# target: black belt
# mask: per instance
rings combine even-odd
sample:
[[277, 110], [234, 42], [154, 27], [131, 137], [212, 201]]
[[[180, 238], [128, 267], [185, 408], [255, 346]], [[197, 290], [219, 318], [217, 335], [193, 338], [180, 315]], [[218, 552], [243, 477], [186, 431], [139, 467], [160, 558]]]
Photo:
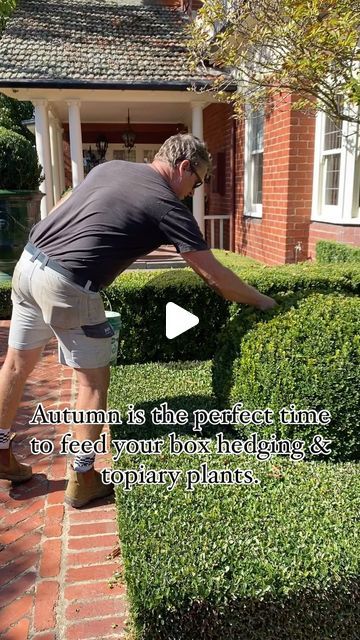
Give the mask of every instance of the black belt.
[[69, 270], [63, 267], [58, 263], [54, 260], [50, 258], [34, 245], [28, 242], [24, 249], [33, 256], [31, 260], [33, 261], [38, 260], [42, 263], [43, 267], [47, 267], [59, 273], [65, 277], [70, 281], [82, 287], [87, 291], [98, 292], [100, 287], [91, 281], [74, 274]]

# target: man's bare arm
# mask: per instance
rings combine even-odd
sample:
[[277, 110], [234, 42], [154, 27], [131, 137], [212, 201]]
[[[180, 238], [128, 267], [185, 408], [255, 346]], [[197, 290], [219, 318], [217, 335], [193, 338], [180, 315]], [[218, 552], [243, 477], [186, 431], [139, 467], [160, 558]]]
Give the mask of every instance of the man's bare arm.
[[275, 307], [277, 303], [271, 298], [259, 292], [258, 290], [242, 281], [238, 276], [229, 269], [222, 265], [214, 256], [211, 251], [195, 251], [181, 254], [184, 259], [199, 276], [211, 287], [226, 299], [232, 301], [246, 304], [254, 306], [262, 310], [266, 310]]

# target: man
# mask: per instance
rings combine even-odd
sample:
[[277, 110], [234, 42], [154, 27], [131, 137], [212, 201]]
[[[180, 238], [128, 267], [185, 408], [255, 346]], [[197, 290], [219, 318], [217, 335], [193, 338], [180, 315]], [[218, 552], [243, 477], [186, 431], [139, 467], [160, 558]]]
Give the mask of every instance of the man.
[[[152, 251], [164, 243], [173, 243], [186, 262], [212, 287], [227, 299], [252, 305], [264, 310], [274, 307], [276, 302], [243, 282], [232, 272], [217, 261], [209, 249], [192, 214], [181, 202], [203, 183], [210, 166], [210, 157], [203, 142], [189, 134], [178, 134], [168, 139], [160, 149], [151, 165], [114, 161], [98, 165], [66, 200], [61, 201], [52, 213], [33, 228], [22, 256], [14, 271], [12, 296], [13, 308], [8, 351], [0, 377], [0, 478], [18, 482], [28, 480], [32, 474], [31, 467], [17, 461], [12, 451], [11, 427], [28, 377], [41, 355], [42, 349], [53, 335], [57, 337], [62, 361], [75, 369], [79, 389], [76, 410], [106, 410], [109, 371], [111, 330], [106, 320], [99, 289], [108, 285], [137, 258]], [[64, 499], [71, 505], [79, 508], [94, 499], [110, 494], [112, 486], [102, 484], [100, 474], [94, 470], [95, 455], [75, 455]], [[77, 427], [75, 436], [78, 441], [98, 439], [103, 426], [85, 424]]]

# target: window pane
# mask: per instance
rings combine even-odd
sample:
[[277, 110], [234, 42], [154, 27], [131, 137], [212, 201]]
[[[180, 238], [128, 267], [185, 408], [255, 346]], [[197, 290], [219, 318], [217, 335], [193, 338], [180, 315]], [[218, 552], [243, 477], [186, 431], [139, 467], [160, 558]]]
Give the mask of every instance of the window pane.
[[340, 120], [335, 121], [331, 120], [328, 116], [326, 116], [325, 123], [324, 146], [324, 151], [341, 148], [342, 140], [342, 124]]
[[253, 177], [252, 194], [252, 204], [262, 204], [262, 192], [263, 170], [263, 153], [257, 153], [253, 154], [252, 161], [252, 173]]
[[325, 205], [338, 205], [339, 188], [340, 168], [340, 154], [334, 154], [326, 157], [325, 166], [326, 177], [325, 190]]
[[251, 116], [250, 130], [251, 132], [251, 151], [263, 151], [263, 144], [264, 122], [264, 117], [263, 112], [259, 111], [255, 111]]
[[153, 161], [154, 157], [157, 152], [157, 150], [153, 149], [144, 149], [143, 154], [143, 162], [146, 163], [150, 163]]
[[127, 161], [136, 162], [136, 150], [132, 149], [129, 151], [125, 149], [121, 149], [117, 150], [114, 150], [113, 155], [113, 159], [119, 160], [123, 160]]

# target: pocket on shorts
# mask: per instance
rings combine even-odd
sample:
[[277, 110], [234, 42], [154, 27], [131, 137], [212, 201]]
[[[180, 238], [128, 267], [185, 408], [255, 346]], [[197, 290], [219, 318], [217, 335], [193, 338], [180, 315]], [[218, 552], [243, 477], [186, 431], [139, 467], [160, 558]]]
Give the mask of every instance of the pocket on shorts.
[[82, 329], [87, 337], [99, 339], [103, 339], [110, 338], [114, 336], [114, 332], [111, 326], [107, 320], [98, 324], [92, 325], [82, 325]]
[[80, 309], [79, 298], [75, 296], [74, 297], [68, 296], [66, 302], [54, 302], [50, 300], [43, 303], [42, 310], [45, 323], [51, 326], [63, 329], [69, 329], [79, 327], [80, 323]]

